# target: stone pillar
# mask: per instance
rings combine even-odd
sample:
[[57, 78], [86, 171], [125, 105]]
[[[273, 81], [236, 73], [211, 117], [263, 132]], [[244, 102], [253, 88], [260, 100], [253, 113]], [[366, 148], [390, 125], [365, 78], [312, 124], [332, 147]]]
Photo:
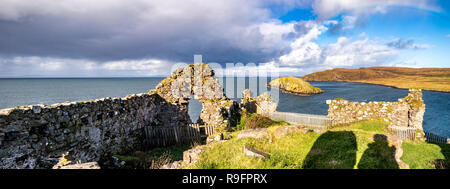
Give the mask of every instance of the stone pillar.
[[408, 127], [412, 127], [417, 129], [416, 134], [416, 139], [421, 140], [425, 140], [423, 129], [423, 118], [425, 111], [425, 106], [424, 102], [422, 98], [423, 94], [421, 89], [409, 89], [409, 91], [408, 96], [403, 99], [409, 104], [408, 116], [409, 118], [408, 123]]

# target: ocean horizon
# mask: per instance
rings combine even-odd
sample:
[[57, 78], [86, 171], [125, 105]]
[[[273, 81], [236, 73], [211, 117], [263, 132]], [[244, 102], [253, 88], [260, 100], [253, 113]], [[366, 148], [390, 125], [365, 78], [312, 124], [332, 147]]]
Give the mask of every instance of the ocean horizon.
[[[0, 109], [11, 108], [18, 106], [40, 104], [49, 105], [57, 103], [80, 101], [84, 101], [108, 97], [124, 97], [129, 94], [145, 93], [154, 88], [166, 77], [106, 77], [102, 78], [0, 78]], [[352, 101], [366, 102], [373, 101], [395, 101], [406, 96], [408, 92], [408, 90], [378, 85], [347, 82], [309, 82], [315, 86], [321, 88], [325, 91], [324, 93], [310, 96], [300, 96], [280, 92], [275, 89], [265, 88], [271, 92], [279, 92], [278, 106], [277, 111], [327, 115], [328, 107], [325, 101], [329, 99], [341, 98]], [[449, 117], [447, 113], [450, 100], [450, 93], [430, 91], [423, 91], [423, 98], [426, 105], [426, 109], [424, 117], [424, 130], [446, 137], [450, 137], [450, 124]], [[244, 83], [238, 83], [236, 78], [234, 88], [227, 88], [226, 82], [222, 77], [218, 77], [222, 83], [226, 94], [231, 99], [240, 102], [239, 90], [249, 88], [249, 77], [246, 78]], [[189, 106], [189, 115], [194, 123], [200, 114], [202, 104], [195, 99], [191, 99]], [[253, 96], [259, 95], [266, 91], [258, 91]], [[265, 81], [261, 80], [258, 85], [265, 85]]]

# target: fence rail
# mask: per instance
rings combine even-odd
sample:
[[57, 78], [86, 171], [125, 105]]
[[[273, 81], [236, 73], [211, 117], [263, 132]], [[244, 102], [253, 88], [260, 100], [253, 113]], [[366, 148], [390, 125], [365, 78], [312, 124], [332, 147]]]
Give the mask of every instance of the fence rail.
[[389, 126], [391, 127], [388, 127], [389, 132], [390, 132], [395, 135], [403, 139], [410, 140], [415, 140], [416, 130], [415, 128], [405, 127]]
[[[415, 140], [416, 134], [416, 128], [391, 126], [387, 128], [391, 133], [403, 139], [411, 140]], [[450, 144], [450, 138], [443, 137], [430, 132], [428, 132], [424, 131], [425, 135], [425, 138], [427, 142], [432, 142], [439, 143]]]
[[207, 126], [196, 124], [190, 124], [186, 126], [167, 127], [155, 126], [148, 126], [144, 127], [145, 139], [145, 143], [147, 147], [164, 147], [179, 144], [186, 144], [196, 142], [200, 142], [202, 138], [215, 134], [215, 127], [211, 126]]
[[429, 132], [423, 132], [425, 133], [426, 141], [429, 142], [442, 143], [446, 144], [450, 144], [450, 138], [448, 138], [440, 136], [437, 135]]
[[297, 124], [313, 129], [322, 129], [324, 130], [332, 127], [332, 121], [329, 117], [320, 115], [304, 114], [299, 113], [283, 112], [264, 112], [263, 114], [267, 116], [271, 119], [277, 121], [285, 121], [293, 124]]

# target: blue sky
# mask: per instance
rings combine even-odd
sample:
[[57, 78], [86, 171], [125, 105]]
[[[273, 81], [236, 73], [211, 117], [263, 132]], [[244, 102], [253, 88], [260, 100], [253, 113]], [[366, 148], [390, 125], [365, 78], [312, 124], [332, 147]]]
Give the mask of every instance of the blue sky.
[[215, 62], [223, 66], [227, 63], [263, 63], [260, 67], [278, 71], [283, 75], [292, 75], [299, 76], [313, 72], [339, 67], [350, 68], [377, 66], [439, 67], [450, 67], [450, 0], [369, 0], [257, 0], [246, 2], [235, 0], [188, 0], [184, 1], [174, 0], [149, 1], [139, 0], [100, 0], [96, 1], [74, 0], [59, 1], [47, 0], [38, 0], [31, 2], [24, 0], [11, 1], [1, 0], [2, 8], [0, 12], [0, 77], [118, 77], [167, 76], [174, 67], [192, 63], [194, 54], [201, 54], [205, 63]]

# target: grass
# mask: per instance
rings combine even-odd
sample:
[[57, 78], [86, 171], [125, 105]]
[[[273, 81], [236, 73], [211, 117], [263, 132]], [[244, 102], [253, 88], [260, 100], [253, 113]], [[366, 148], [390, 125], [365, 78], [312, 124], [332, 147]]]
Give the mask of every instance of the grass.
[[415, 87], [416, 88], [421, 88], [421, 89], [437, 91], [450, 92], [450, 82], [448, 78], [449, 77], [438, 77], [418, 76], [400, 76], [400, 77], [385, 79], [379, 79], [361, 80], [357, 80], [357, 82], [361, 82], [365, 83], [385, 85], [389, 86], [393, 86], [399, 88], [406, 89]]
[[178, 161], [183, 159], [183, 152], [191, 148], [191, 145], [184, 145], [182, 146], [173, 146], [165, 148], [156, 148], [145, 152], [141, 151], [137, 151], [130, 154], [121, 154], [123, 155], [116, 154], [113, 156], [126, 163], [124, 168], [129, 169], [146, 169], [151, 168], [156, 169], [163, 165], [174, 161]]
[[263, 128], [272, 127], [282, 125], [288, 125], [290, 124], [284, 121], [276, 121], [272, 120], [267, 117], [254, 113], [248, 114], [250, 113], [244, 113], [240, 118], [239, 122], [237, 125], [236, 130], [238, 131], [246, 129]]
[[413, 88], [421, 88], [427, 90], [450, 92], [450, 68], [412, 68], [390, 67], [369, 67], [371, 68], [349, 69], [337, 68], [335, 69], [312, 73], [302, 77], [304, 79], [308, 81], [345, 81], [367, 83], [391, 86], [404, 89]]
[[436, 169], [435, 160], [440, 160], [449, 161], [450, 153], [450, 145], [446, 144], [438, 144], [421, 142], [417, 143], [409, 142], [404, 142], [403, 145], [404, 154], [401, 158], [405, 163], [409, 164], [410, 168], [417, 169]]
[[280, 78], [273, 80], [267, 84], [270, 85], [268, 86], [279, 88], [282, 90], [289, 92], [295, 93], [306, 94], [316, 94], [325, 92], [321, 89], [317, 87], [312, 86], [312, 85], [300, 78], [292, 77], [280, 77]]
[[[291, 134], [279, 139], [273, 139], [272, 141], [251, 139], [237, 139], [238, 131], [232, 133], [233, 138], [226, 142], [220, 145], [214, 145], [206, 149], [201, 153], [200, 158], [196, 164], [185, 168], [210, 169], [396, 169], [400, 168], [397, 164], [394, 157], [395, 147], [392, 143], [382, 138], [388, 133], [385, 129], [388, 124], [383, 121], [364, 121], [341, 127], [331, 129], [323, 134], [318, 134], [314, 132], [298, 133]], [[446, 159], [440, 150], [444, 148], [447, 154], [450, 145], [445, 145], [439, 146], [435, 144], [404, 142], [404, 153], [402, 160], [411, 166], [411, 168], [434, 168], [430, 162], [436, 159]], [[264, 159], [246, 156], [242, 151], [245, 144], [254, 148], [270, 154], [270, 158]], [[268, 131], [272, 131], [279, 126], [271, 126]], [[378, 136], [381, 139], [373, 140], [374, 136]]]
[[[324, 134], [318, 134], [314, 132], [300, 133], [295, 133], [271, 142], [265, 140], [243, 139], [237, 139], [235, 137], [221, 145], [216, 145], [207, 149], [200, 156], [200, 160], [190, 168], [212, 169], [217, 168], [243, 169], [266, 168], [276, 169], [317, 168], [356, 168], [359, 161], [364, 151], [368, 148], [368, 144], [372, 142], [370, 138], [374, 133], [378, 133], [383, 130], [374, 127], [386, 125], [380, 121], [369, 121], [354, 124], [346, 127], [332, 129]], [[262, 159], [245, 156], [242, 152], [243, 145], [248, 145], [259, 150], [269, 153], [271, 157], [267, 159]]]

